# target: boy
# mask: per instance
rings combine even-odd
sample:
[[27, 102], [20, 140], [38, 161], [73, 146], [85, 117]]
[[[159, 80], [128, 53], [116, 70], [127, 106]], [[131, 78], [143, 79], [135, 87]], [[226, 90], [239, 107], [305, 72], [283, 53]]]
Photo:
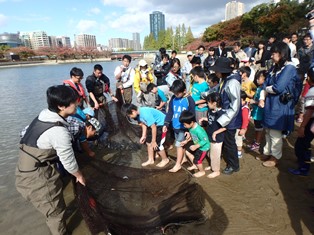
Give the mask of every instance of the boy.
[[186, 94], [186, 87], [185, 83], [181, 80], [175, 80], [171, 86], [171, 90], [174, 94], [169, 102], [169, 106], [164, 123], [163, 132], [166, 132], [170, 125], [172, 125], [174, 131], [175, 137], [175, 144], [177, 151], [177, 158], [175, 166], [168, 171], [172, 172], [176, 172], [181, 169], [181, 166], [185, 150], [181, 145], [181, 142], [185, 140], [185, 132], [186, 130], [182, 123], [180, 123], [179, 118], [182, 111], [187, 110], [195, 114], [195, 103], [192, 97]]
[[155, 94], [156, 97], [155, 108], [164, 112], [165, 112], [166, 108], [167, 101], [168, 101], [166, 96], [164, 92], [160, 89], [153, 83], [149, 83], [147, 87], [147, 92]]
[[78, 149], [77, 142], [79, 142], [82, 150], [87, 153], [89, 157], [93, 157], [95, 156], [95, 152], [93, 152], [90, 148], [88, 144], [87, 139], [91, 138], [98, 134], [101, 128], [101, 125], [97, 119], [93, 118], [89, 119], [84, 122], [72, 116], [70, 116], [66, 119], [69, 124], [68, 128], [73, 137], [73, 139], [74, 149]]
[[247, 96], [245, 92], [243, 91], [241, 91], [241, 105], [242, 107], [240, 111], [242, 114], [242, 124], [240, 129], [237, 129], [235, 138], [236, 140], [237, 147], [238, 151], [238, 158], [242, 158], [242, 154], [243, 140], [245, 137], [249, 123], [250, 117], [250, 109], [247, 102], [246, 103]]
[[255, 84], [249, 79], [251, 72], [251, 71], [250, 67], [246, 66], [244, 66], [239, 69], [242, 81], [241, 86], [241, 90], [245, 91], [245, 92], [247, 96], [246, 101], [249, 102], [250, 102], [250, 98], [251, 100], [254, 96], [255, 92], [257, 88]]
[[[203, 167], [202, 163], [207, 154], [210, 147], [210, 143], [206, 132], [201, 126], [197, 124], [194, 114], [186, 110], [181, 113], [179, 121], [183, 123], [184, 127], [190, 131], [186, 134], [187, 138], [185, 141], [181, 142], [181, 146], [186, 146], [186, 154], [192, 162], [194, 164], [187, 170], [197, 169], [200, 171], [192, 175], [195, 177], [200, 177], [205, 175], [205, 171]], [[190, 140], [192, 139], [193, 143]]]
[[212, 73], [208, 75], [207, 80], [209, 87], [209, 93], [216, 92], [220, 91], [219, 90], [219, 79], [216, 75], [215, 73]]
[[[148, 160], [142, 164], [143, 167], [154, 164], [154, 151], [156, 151], [163, 160], [155, 166], [160, 167], [166, 166], [169, 162], [169, 160], [163, 146], [163, 142], [165, 141], [165, 136], [166, 132], [161, 131], [164, 124], [165, 115], [160, 111], [150, 107], [138, 107], [132, 104], [124, 104], [122, 107], [127, 116], [135, 120], [138, 119], [142, 128], [142, 135], [140, 139], [140, 143], [143, 144], [146, 142], [148, 154]], [[150, 131], [147, 134], [147, 128]]]
[[85, 186], [85, 179], [82, 174], [76, 161], [72, 147], [71, 140], [71, 136], [67, 128], [68, 124], [65, 120], [68, 116], [75, 113], [78, 95], [72, 88], [63, 85], [49, 87], [46, 92], [47, 96], [48, 109], [43, 110], [39, 115], [29, 126], [23, 136], [20, 142], [19, 159], [16, 170], [16, 187], [23, 197], [31, 202], [46, 218], [46, 222], [52, 234], [67, 234], [64, 214], [66, 207], [63, 195], [63, 183], [57, 168], [56, 164], [59, 160], [65, 169], [71, 174], [76, 177], [76, 181]]
[[208, 109], [205, 99], [202, 99], [201, 95], [203, 92], [207, 92], [209, 91], [209, 87], [206, 81], [205, 80], [205, 75], [204, 71], [202, 67], [196, 67], [192, 69], [190, 73], [193, 78], [194, 82], [191, 89], [191, 95], [195, 102], [196, 107], [195, 109], [195, 113], [196, 121], [198, 122], [200, 118], [205, 117], [206, 117]]

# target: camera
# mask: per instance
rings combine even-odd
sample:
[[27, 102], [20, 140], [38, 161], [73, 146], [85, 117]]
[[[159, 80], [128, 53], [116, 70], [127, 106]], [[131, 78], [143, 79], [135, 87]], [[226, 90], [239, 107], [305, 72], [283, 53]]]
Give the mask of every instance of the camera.
[[122, 72], [127, 72], [125, 71], [129, 68], [124, 67], [122, 70]]
[[310, 12], [306, 14], [305, 17], [307, 20], [310, 20], [314, 18], [314, 12]]
[[288, 92], [286, 93], [285, 93], [281, 95], [280, 95], [279, 99], [282, 104], [288, 104], [289, 101], [293, 100], [294, 96], [293, 98], [293, 95]]

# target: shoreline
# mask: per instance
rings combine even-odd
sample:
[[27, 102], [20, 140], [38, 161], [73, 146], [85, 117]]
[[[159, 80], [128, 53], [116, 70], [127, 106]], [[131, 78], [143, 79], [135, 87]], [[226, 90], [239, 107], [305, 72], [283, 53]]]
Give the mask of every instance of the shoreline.
[[53, 60], [35, 61], [26, 61], [10, 62], [6, 62], [0, 63], [0, 69], [3, 68], [4, 68], [25, 67], [43, 65], [57, 65], [61, 64], [78, 63], [86, 63], [101, 62], [105, 62], [112, 61], [111, 58], [96, 58], [98, 59], [89, 60], [91, 59], [66, 60], [59, 60], [57, 61]]

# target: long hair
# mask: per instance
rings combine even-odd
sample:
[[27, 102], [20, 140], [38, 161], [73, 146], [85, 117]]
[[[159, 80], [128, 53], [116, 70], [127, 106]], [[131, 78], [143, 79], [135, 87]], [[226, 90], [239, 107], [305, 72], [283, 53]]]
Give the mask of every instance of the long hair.
[[278, 53], [280, 54], [280, 58], [279, 62], [275, 64], [274, 68], [274, 72], [276, 72], [280, 70], [285, 64], [287, 62], [291, 61], [291, 54], [289, 46], [286, 43], [282, 42], [276, 42], [271, 48], [271, 53]]

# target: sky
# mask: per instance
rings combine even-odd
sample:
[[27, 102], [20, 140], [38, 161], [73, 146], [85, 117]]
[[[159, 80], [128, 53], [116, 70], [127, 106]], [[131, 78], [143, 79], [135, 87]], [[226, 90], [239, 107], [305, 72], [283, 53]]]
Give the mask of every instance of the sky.
[[[162, 11], [165, 15], [165, 20], [166, 28], [171, 26], [174, 28], [180, 24], [185, 24], [186, 28], [190, 26], [195, 37], [199, 37], [208, 26], [219, 22], [225, 18], [225, 5], [229, 0], [196, 0], [192, 1], [178, 0], [70, 0], [9, 0], [0, 0], [0, 33], [8, 32], [9, 33], [39, 31], [45, 31], [50, 36], [69, 36], [73, 44], [74, 34], [88, 34], [95, 35], [97, 44], [108, 45], [109, 38], [123, 38], [132, 39], [132, 33], [136, 32], [140, 33], [141, 42], [143, 42], [145, 36], [149, 35], [150, 31], [149, 20], [149, 14], [155, 11]], [[269, 3], [269, 0], [242, 0], [241, 2], [245, 4], [245, 10], [248, 11], [253, 7], [262, 3]]]

